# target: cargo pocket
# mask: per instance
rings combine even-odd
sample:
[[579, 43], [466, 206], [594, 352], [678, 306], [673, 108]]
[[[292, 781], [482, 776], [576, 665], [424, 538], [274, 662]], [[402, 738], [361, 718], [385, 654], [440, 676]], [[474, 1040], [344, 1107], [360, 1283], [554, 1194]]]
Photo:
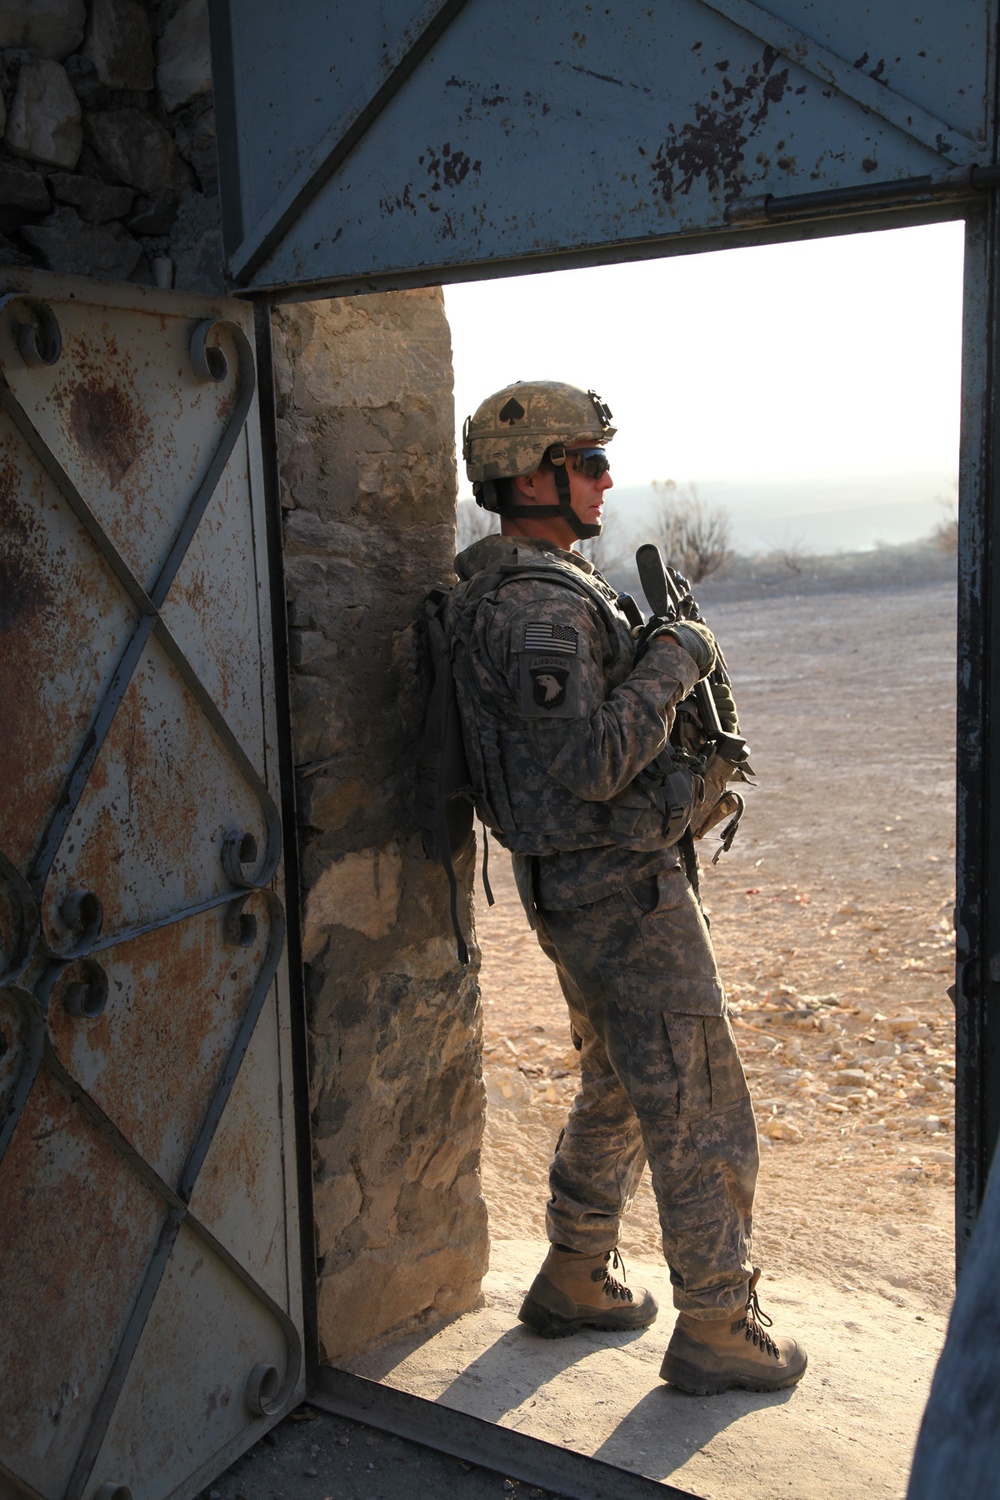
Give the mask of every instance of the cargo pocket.
[[737, 1103], [736, 1076], [728, 1061], [727, 1044], [735, 1052], [720, 986], [711, 982], [683, 984], [683, 1002], [670, 1005], [676, 985], [673, 975], [602, 964], [599, 968], [604, 987], [607, 1024], [606, 1044], [620, 1078], [628, 1078], [627, 1088], [641, 1117], [691, 1120]]

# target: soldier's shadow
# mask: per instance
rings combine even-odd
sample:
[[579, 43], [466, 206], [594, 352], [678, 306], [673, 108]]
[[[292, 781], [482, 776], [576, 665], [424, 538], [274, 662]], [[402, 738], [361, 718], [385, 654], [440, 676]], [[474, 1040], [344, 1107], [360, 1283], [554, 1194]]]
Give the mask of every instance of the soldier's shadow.
[[603, 1462], [660, 1480], [668, 1479], [695, 1454], [708, 1446], [713, 1439], [751, 1413], [787, 1403], [795, 1395], [794, 1388], [771, 1393], [728, 1392], [708, 1398], [693, 1397], [664, 1385], [647, 1393], [622, 1419], [592, 1455]]
[[[510, 1413], [518, 1413], [513, 1423], [519, 1431], [573, 1448], [572, 1432], [579, 1429], [579, 1412], [591, 1412], [600, 1425], [604, 1425], [593, 1406], [595, 1398], [610, 1397], [612, 1386], [630, 1378], [621, 1368], [622, 1358], [634, 1359], [629, 1347], [643, 1338], [643, 1330], [615, 1335], [583, 1332], [567, 1340], [546, 1340], [521, 1327], [507, 1330], [455, 1377], [436, 1402], [501, 1424]], [[656, 1479], [666, 1479], [723, 1431], [754, 1411], [783, 1404], [795, 1394], [793, 1390], [762, 1394], [735, 1391], [708, 1398], [692, 1397], [659, 1382], [624, 1413], [597, 1449], [582, 1437], [578, 1450], [609, 1464]]]
[[[593, 1363], [617, 1349], [623, 1350], [641, 1338], [643, 1330], [617, 1334], [581, 1332], [568, 1339], [543, 1339], [520, 1325], [506, 1331], [467, 1365], [437, 1397], [438, 1403], [496, 1422], [529, 1403], [533, 1407], [544, 1392], [546, 1405], [554, 1403], [574, 1379], [574, 1368], [586, 1365], [592, 1382]], [[530, 1421], [517, 1423], [521, 1431], [533, 1431]], [[537, 1431], [533, 1434], [553, 1440], [550, 1434]]]

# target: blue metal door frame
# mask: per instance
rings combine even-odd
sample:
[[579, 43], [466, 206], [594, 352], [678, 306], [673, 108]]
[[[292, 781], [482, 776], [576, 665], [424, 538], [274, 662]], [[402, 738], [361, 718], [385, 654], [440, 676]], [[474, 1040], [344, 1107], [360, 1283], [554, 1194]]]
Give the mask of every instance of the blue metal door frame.
[[1000, 941], [1000, 707], [1000, 667], [992, 648], [998, 564], [997, 385], [1000, 374], [997, 106], [998, 0], [934, 0], [919, 8], [852, 0], [822, 8], [797, 0], [683, 0], [657, 8], [629, 0], [601, 10], [570, 0], [539, 9], [518, 0], [500, 10], [479, 0], [384, 0], [361, 15], [349, 0], [306, 11], [299, 29], [271, 7], [211, 0], [228, 274], [244, 294], [281, 300], [404, 287], [965, 218], [967, 222], [961, 483], [958, 701], [957, 1244], [959, 1259], [974, 1222], [1000, 1126]]

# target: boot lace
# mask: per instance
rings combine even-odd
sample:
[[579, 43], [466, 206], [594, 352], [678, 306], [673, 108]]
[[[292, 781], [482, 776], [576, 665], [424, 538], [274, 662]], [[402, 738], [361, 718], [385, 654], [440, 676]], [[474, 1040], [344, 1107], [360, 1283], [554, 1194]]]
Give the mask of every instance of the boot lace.
[[603, 1280], [603, 1293], [612, 1298], [630, 1302], [634, 1300], [632, 1290], [611, 1275], [611, 1270], [618, 1270], [624, 1279], [627, 1274], [623, 1259], [616, 1248], [605, 1254], [605, 1267], [594, 1269], [593, 1280]]
[[774, 1342], [764, 1330], [772, 1326], [773, 1321], [761, 1308], [755, 1285], [751, 1284], [748, 1294], [744, 1317], [738, 1326], [744, 1328], [746, 1341], [753, 1343], [767, 1358], [773, 1356], [777, 1361], [781, 1359], [780, 1351]]

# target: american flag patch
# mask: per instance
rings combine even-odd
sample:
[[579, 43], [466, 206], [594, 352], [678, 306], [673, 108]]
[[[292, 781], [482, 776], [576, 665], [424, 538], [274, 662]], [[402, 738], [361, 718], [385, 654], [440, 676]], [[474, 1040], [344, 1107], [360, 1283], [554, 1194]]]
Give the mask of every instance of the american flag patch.
[[536, 622], [525, 625], [522, 651], [540, 651], [573, 655], [577, 654], [577, 631], [573, 628], [547, 622]]

